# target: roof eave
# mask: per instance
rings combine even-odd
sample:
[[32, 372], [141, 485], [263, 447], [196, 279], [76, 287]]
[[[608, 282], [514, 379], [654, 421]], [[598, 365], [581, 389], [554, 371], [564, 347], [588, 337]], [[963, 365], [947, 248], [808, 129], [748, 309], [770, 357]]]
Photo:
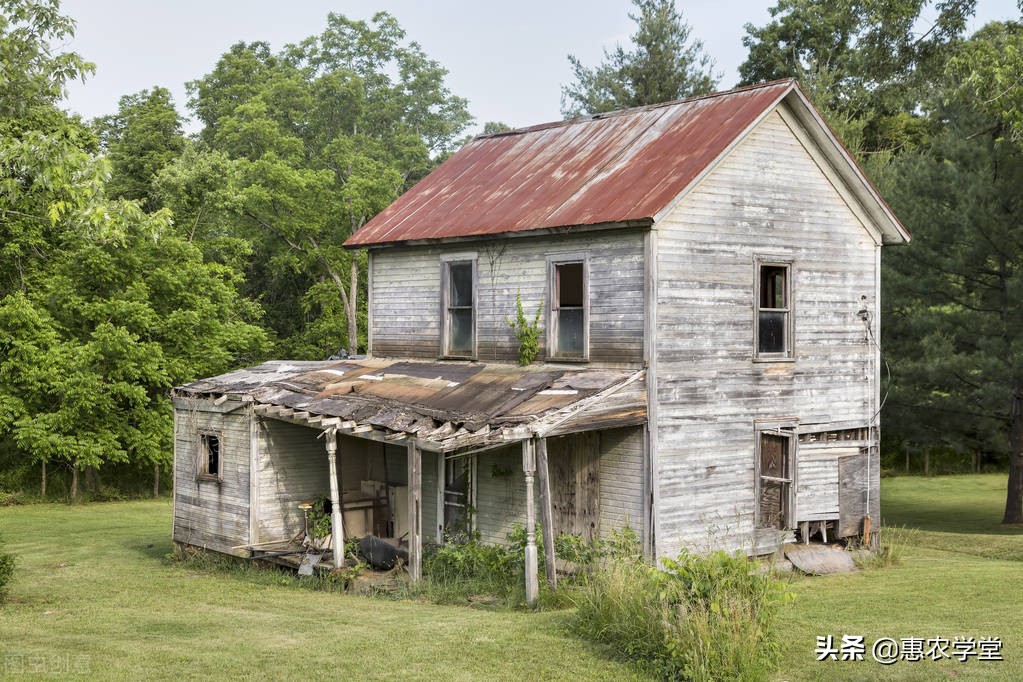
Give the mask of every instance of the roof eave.
[[791, 105], [790, 110], [803, 125], [804, 129], [817, 140], [820, 149], [845, 181], [847, 186], [870, 216], [881, 233], [883, 245], [896, 245], [908, 243], [911, 239], [909, 231], [902, 225], [880, 193], [806, 95], [800, 88], [794, 87], [786, 96]]
[[542, 227], [472, 235], [465, 235], [424, 239], [385, 241], [368, 243], [343, 244], [344, 248], [352, 250], [363, 249], [380, 249], [400, 247], [410, 247], [490, 241], [495, 239], [522, 238], [556, 235], [586, 233], [600, 231], [635, 229], [647, 229], [654, 224], [654, 216], [640, 219], [583, 225], [565, 225]]

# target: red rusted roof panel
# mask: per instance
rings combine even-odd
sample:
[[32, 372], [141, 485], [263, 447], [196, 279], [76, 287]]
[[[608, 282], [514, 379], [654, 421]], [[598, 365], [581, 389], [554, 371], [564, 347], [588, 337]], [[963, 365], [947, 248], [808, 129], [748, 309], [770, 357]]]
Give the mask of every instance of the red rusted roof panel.
[[529, 230], [650, 220], [673, 200], [765, 112], [795, 87], [790, 80], [675, 102], [534, 127], [476, 139], [466, 145], [347, 240], [345, 246], [353, 247], [444, 238], [479, 236]]

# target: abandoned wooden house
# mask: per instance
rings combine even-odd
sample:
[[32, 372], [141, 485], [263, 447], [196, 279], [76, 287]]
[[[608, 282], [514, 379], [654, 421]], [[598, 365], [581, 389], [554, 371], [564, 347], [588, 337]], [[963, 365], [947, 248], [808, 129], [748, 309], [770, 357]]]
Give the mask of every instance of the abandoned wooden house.
[[[317, 362], [274, 362], [175, 388], [175, 541], [240, 554], [302, 532], [302, 501], [327, 494], [333, 501], [335, 539], [367, 533], [409, 539], [411, 575], [418, 577], [422, 541], [444, 542], [446, 529], [472, 528], [486, 541], [501, 542], [513, 525], [541, 526], [549, 559], [553, 535], [564, 532], [592, 537], [629, 526], [652, 557], [673, 556], [684, 548], [770, 553], [799, 535], [854, 536], [879, 515], [879, 270], [881, 245], [907, 243], [909, 236], [794, 81], [783, 81], [684, 100], [482, 136], [466, 145], [349, 239], [346, 247], [368, 249], [369, 339], [367, 358]], [[519, 343], [505, 318], [515, 316], [518, 295], [529, 318], [542, 310], [537, 363], [518, 367]]]

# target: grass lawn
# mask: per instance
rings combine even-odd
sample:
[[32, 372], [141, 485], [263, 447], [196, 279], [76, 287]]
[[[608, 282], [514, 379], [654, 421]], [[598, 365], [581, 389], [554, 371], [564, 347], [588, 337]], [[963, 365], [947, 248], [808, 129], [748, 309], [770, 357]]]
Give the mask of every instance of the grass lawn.
[[567, 612], [525, 613], [407, 603], [313, 591], [274, 582], [270, 573], [203, 571], [167, 560], [171, 550], [169, 501], [96, 504], [83, 506], [33, 505], [0, 509], [0, 531], [19, 562], [8, 603], [0, 607], [0, 679], [23, 672], [49, 671], [57, 679], [79, 671], [82, 679], [220, 679], [231, 678], [294, 679], [343, 678], [356, 679], [511, 680], [640, 679], [634, 671], [565, 631]]
[[[1023, 542], [1023, 529], [999, 526], [1004, 506], [1005, 475], [967, 475], [929, 478], [907, 477], [882, 480], [882, 513], [886, 525], [921, 529], [907, 534], [903, 563], [891, 568], [867, 570], [853, 575], [795, 578], [792, 587], [798, 598], [780, 616], [784, 658], [777, 680], [881, 680], [988, 679], [1017, 680], [1023, 677]], [[1002, 640], [1002, 662], [943, 660], [901, 661], [886, 667], [870, 659], [869, 647], [864, 662], [816, 661], [816, 637], [831, 634], [840, 643], [842, 635], [863, 635], [868, 647], [878, 638], [995, 637]]]
[[[171, 561], [169, 501], [68, 505], [46, 505], [0, 508], [0, 532], [19, 562], [9, 602], [0, 607], [0, 677], [66, 677], [77, 672], [82, 679], [214, 679], [251, 677], [474, 680], [640, 679], [640, 674], [565, 631], [570, 612], [529, 613], [417, 604], [305, 590], [270, 572], [204, 570]], [[1005, 476], [932, 477], [883, 480], [883, 507], [886, 525], [915, 527], [901, 565], [841, 576], [791, 579], [796, 600], [784, 607], [778, 625], [784, 653], [777, 680], [944, 679], [1021, 679], [1023, 664], [1023, 529], [999, 527]], [[870, 660], [869, 645], [879, 638], [1000, 637], [1004, 662], [902, 661], [887, 667]], [[816, 662], [816, 637], [831, 634], [840, 643], [842, 635], [862, 635], [868, 646], [866, 660]]]

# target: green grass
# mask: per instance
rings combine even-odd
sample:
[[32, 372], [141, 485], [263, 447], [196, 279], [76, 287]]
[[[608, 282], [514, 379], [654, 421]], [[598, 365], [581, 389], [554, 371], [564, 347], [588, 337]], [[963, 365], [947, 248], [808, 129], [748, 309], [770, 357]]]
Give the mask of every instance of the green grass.
[[[1023, 528], [1001, 527], [1005, 485], [1005, 475], [964, 475], [932, 478], [911, 477], [886, 479], [882, 482], [882, 511], [886, 525], [921, 529], [905, 534], [907, 543], [901, 565], [840, 576], [795, 578], [792, 587], [798, 598], [784, 610], [779, 620], [784, 639], [783, 662], [776, 680], [894, 680], [973, 679], [1016, 680], [1023, 670]], [[995, 637], [1001, 638], [1004, 662], [902, 661], [885, 667], [869, 659], [858, 662], [815, 661], [816, 637], [830, 634], [839, 642], [842, 635], [863, 635], [868, 646], [878, 638]]]
[[20, 670], [50, 670], [52, 679], [80, 669], [90, 679], [230, 679], [234, 678], [297, 679], [340, 677], [363, 679], [510, 680], [641, 679], [629, 666], [611, 661], [602, 650], [567, 634], [567, 612], [535, 613], [479, 610], [318, 592], [291, 585], [295, 580], [267, 572], [207, 570], [167, 560], [171, 550], [169, 501], [94, 504], [75, 507], [48, 504], [0, 508], [0, 523], [8, 549], [19, 557], [9, 602], [0, 607], [0, 678]]
[[[517, 680], [640, 679], [640, 673], [568, 632], [569, 611], [535, 613], [406, 602], [321, 592], [295, 586], [297, 579], [266, 571], [217, 569], [170, 561], [170, 502], [145, 501], [70, 506], [47, 504], [0, 508], [0, 533], [19, 561], [7, 603], [0, 607], [0, 679], [25, 671], [50, 670], [50, 676], [33, 673], [32, 678], [63, 678], [78, 669], [81, 679], [192, 679], [352, 677], [358, 679]], [[776, 680], [847, 680], [1018, 679], [1023, 670], [1023, 529], [1000, 527], [1005, 476], [968, 475], [947, 477], [885, 479], [881, 487], [885, 524], [915, 527], [901, 565], [840, 576], [791, 579], [796, 600], [784, 606], [778, 619], [783, 658]], [[888, 668], [870, 660], [858, 662], [816, 662], [816, 636], [863, 635], [868, 645], [880, 637], [1001, 637], [1004, 662], [901, 661]]]

